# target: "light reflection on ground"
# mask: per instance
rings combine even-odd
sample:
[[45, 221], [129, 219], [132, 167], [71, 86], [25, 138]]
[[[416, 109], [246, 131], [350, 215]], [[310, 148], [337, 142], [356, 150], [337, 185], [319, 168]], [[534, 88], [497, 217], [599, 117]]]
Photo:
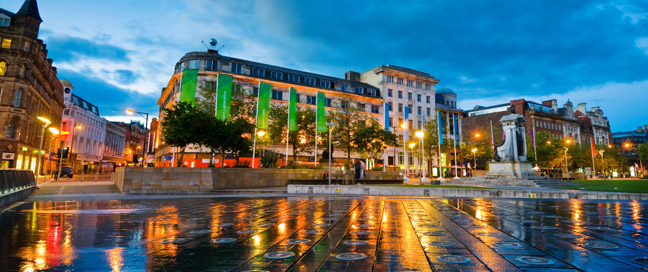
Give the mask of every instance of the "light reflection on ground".
[[464, 199], [370, 198], [279, 197], [258, 199], [244, 198], [101, 201], [48, 201], [23, 204], [0, 215], [0, 268], [12, 271], [66, 270], [87, 271], [149, 271], [170, 270], [193, 271], [291, 270], [298, 271], [430, 271], [434, 270], [463, 271], [543, 271], [548, 268], [568, 270], [603, 271], [628, 271], [648, 269], [647, 211], [645, 202], [631, 201], [567, 201]]

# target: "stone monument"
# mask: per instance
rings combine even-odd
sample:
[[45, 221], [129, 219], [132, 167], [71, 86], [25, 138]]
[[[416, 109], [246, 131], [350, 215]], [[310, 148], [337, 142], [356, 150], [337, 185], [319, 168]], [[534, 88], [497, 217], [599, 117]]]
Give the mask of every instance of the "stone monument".
[[536, 176], [532, 169], [532, 165], [527, 160], [527, 156], [525, 128], [526, 121], [522, 115], [516, 114], [504, 115], [500, 120], [504, 133], [504, 140], [494, 148], [494, 158], [489, 164], [489, 171], [486, 176], [497, 177], [506, 177], [527, 178]]

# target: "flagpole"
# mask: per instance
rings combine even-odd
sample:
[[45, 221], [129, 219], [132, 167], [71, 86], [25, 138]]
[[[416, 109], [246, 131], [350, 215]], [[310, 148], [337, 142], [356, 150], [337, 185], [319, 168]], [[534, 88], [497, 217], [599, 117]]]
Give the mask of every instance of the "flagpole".
[[454, 157], [455, 175], [455, 179], [458, 179], [458, 175], [457, 158], [457, 153], [456, 149], [457, 143], [457, 139], [456, 134], [457, 136], [456, 127], [456, 115], [457, 114], [453, 113], [453, 126], [454, 138], [453, 136], [454, 142]]
[[592, 178], [596, 176], [595, 163], [595, 157], [594, 157], [596, 152], [595, 149], [594, 145], [593, 138], [590, 137], [591, 148], [592, 158], [592, 164], [593, 168], [591, 178], [592, 176]]
[[442, 171], [441, 158], [441, 140], [443, 136], [442, 137], [441, 122], [441, 114], [440, 111], [437, 115], [438, 121], [437, 119], [438, 137], [438, 156], [439, 176], [439, 181], [442, 181], [443, 179]]
[[315, 138], [314, 140], [315, 144], [314, 165], [317, 166], [317, 136], [318, 116], [317, 112], [318, 106], [318, 96], [319, 96], [316, 92], [316, 110], [315, 108], [316, 115], [315, 132]]
[[490, 132], [491, 136], [491, 149], [494, 149], [494, 142], [493, 127], [492, 120], [490, 120], [490, 130], [491, 134]]
[[288, 116], [287, 123], [287, 136], [286, 141], [285, 162], [286, 167], [288, 164], [288, 159], [289, 141], [290, 123], [290, 99], [292, 99], [292, 97], [290, 94], [290, 88], [289, 91], [289, 102], [288, 111], [287, 118]]

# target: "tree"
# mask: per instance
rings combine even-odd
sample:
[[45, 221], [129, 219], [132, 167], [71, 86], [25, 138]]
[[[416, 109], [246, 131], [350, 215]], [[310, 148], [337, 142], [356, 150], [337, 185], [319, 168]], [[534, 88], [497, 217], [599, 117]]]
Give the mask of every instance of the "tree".
[[236, 118], [227, 123], [224, 130], [225, 135], [224, 139], [223, 152], [231, 153], [236, 159], [237, 164], [238, 166], [240, 154], [243, 152], [249, 152], [252, 145], [254, 129], [255, 125], [251, 123], [245, 118]]
[[[290, 131], [288, 142], [292, 146], [293, 156], [293, 161], [297, 161], [297, 155], [302, 152], [308, 152], [313, 149], [312, 142], [314, 138], [315, 120], [315, 111], [309, 107], [299, 107], [298, 105], [296, 114], [297, 124], [297, 131]], [[270, 112], [269, 138], [271, 142], [276, 143], [284, 142], [285, 143], [288, 118], [288, 109], [286, 106], [276, 105], [271, 105]]]
[[347, 169], [351, 168], [350, 154], [354, 151], [355, 147], [353, 143], [353, 133], [356, 131], [366, 123], [364, 115], [360, 114], [352, 104], [350, 99], [344, 98], [335, 104], [336, 110], [329, 113], [328, 120], [334, 124], [335, 133], [332, 136], [332, 140], [337, 146], [346, 151], [347, 157]]
[[171, 108], [164, 110], [164, 118], [162, 124], [162, 135], [166, 143], [180, 148], [181, 154], [178, 166], [181, 166], [186, 147], [191, 144], [201, 144], [201, 133], [208, 129], [205, 126], [204, 120], [201, 120], [202, 116], [201, 112], [196, 109], [191, 103], [183, 102], [179, 102]]
[[635, 150], [635, 151], [639, 157], [642, 167], [643, 165], [643, 161], [647, 159], [648, 159], [648, 143], [642, 143], [644, 144], [639, 144]]
[[527, 140], [527, 158], [529, 162], [534, 163], [541, 168], [550, 168], [554, 165], [563, 165], [564, 163], [563, 146], [560, 140], [554, 140], [551, 134], [547, 132], [543, 131], [539, 131], [535, 134], [536, 142], [536, 150], [537, 158], [534, 154], [533, 149], [533, 144], [531, 140]]
[[388, 145], [393, 146], [397, 140], [397, 136], [381, 127], [379, 123], [372, 119], [369, 126], [362, 126], [358, 128], [358, 130], [353, 133], [352, 142], [353, 144], [361, 154], [373, 159], [380, 157]]

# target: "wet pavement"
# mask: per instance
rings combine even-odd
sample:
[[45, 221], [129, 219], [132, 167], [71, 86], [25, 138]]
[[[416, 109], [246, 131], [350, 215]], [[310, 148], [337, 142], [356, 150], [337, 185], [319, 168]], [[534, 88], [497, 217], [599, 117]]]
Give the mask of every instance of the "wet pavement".
[[648, 268], [648, 202], [630, 201], [594, 201], [572, 200], [559, 201], [480, 199], [317, 197], [278, 197], [256, 198], [232, 197], [226, 198], [162, 199], [74, 201], [44, 201], [25, 203], [0, 214], [0, 271], [343, 271], [640, 271]]

